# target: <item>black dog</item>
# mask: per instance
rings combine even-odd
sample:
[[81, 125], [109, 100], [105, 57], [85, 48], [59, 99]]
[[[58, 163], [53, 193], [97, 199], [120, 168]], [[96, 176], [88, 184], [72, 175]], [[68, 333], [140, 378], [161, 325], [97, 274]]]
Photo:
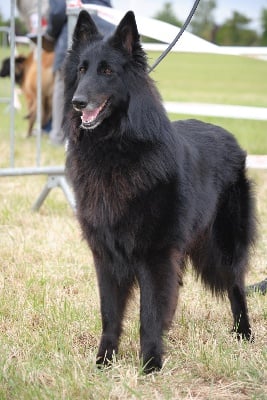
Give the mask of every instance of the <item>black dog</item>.
[[249, 250], [255, 236], [254, 209], [250, 186], [245, 174], [245, 155], [231, 135], [219, 127], [194, 120], [170, 122], [163, 108], [159, 94], [148, 74], [146, 56], [141, 47], [133, 12], [127, 13], [111, 37], [103, 39], [87, 12], [83, 10], [79, 16], [65, 68], [65, 107], [64, 128], [69, 142], [67, 154], [67, 170], [75, 192], [78, 218], [84, 235], [93, 253], [100, 293], [103, 331], [97, 357], [97, 364], [107, 364], [117, 352], [125, 306], [135, 283], [139, 284], [141, 296], [140, 325], [141, 357], [146, 373], [162, 367], [162, 334], [169, 328], [176, 308], [179, 288], [187, 259], [191, 259], [197, 275], [216, 294], [228, 293], [234, 318], [234, 331], [237, 336], [250, 340], [251, 333], [244, 290], [244, 277], [247, 267]]

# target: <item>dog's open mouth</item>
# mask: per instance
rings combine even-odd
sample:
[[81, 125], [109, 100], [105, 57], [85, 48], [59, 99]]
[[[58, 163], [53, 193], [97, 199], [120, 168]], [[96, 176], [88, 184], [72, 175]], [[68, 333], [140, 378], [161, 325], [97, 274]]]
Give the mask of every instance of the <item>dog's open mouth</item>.
[[108, 104], [108, 99], [106, 99], [100, 106], [92, 109], [92, 108], [87, 106], [87, 107], [82, 110], [81, 121], [82, 119], [82, 125], [81, 123], [82, 128], [87, 129], [95, 129], [102, 122], [104, 118], [104, 114]]

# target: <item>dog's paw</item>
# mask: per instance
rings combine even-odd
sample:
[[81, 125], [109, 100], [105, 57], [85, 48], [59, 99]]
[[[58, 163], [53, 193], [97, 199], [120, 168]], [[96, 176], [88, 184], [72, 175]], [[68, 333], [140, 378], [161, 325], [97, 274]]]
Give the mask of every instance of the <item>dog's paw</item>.
[[155, 372], [160, 371], [162, 367], [162, 359], [160, 355], [152, 355], [152, 356], [143, 358], [142, 365], [142, 372], [146, 374], [149, 374]]
[[108, 367], [111, 366], [112, 362], [116, 360], [116, 355], [115, 350], [107, 350], [103, 352], [98, 352], [96, 359], [96, 364], [98, 368]]
[[237, 329], [234, 327], [231, 332], [238, 341], [244, 340], [245, 341], [252, 343], [255, 341], [255, 338], [252, 332], [251, 328], [247, 329], [248, 330], [241, 331], [238, 329]]

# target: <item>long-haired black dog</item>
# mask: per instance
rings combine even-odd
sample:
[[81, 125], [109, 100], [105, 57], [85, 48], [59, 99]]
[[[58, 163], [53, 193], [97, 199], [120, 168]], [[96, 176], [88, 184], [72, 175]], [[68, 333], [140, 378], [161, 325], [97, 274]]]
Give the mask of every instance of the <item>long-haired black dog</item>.
[[176, 308], [179, 288], [187, 259], [191, 260], [197, 275], [216, 294], [228, 293], [234, 320], [233, 329], [237, 336], [250, 340], [251, 333], [244, 290], [244, 277], [247, 267], [249, 250], [255, 236], [254, 209], [250, 183], [245, 174], [245, 153], [241, 150], [233, 136], [219, 127], [194, 120], [170, 122], [163, 107], [158, 92], [149, 76], [146, 56], [141, 46], [133, 12], [127, 12], [112, 36], [103, 39], [88, 13], [81, 11], [74, 31], [72, 46], [67, 57], [65, 69], [65, 98], [64, 129], [68, 139], [67, 170], [74, 189], [77, 205], [77, 214], [84, 236], [92, 251], [97, 275], [101, 301], [102, 335], [97, 356], [97, 364], [108, 364], [117, 352], [123, 317], [128, 298], [135, 283], [140, 286], [140, 329], [141, 357], [146, 373], [161, 368], [163, 351], [162, 336], [171, 323]]

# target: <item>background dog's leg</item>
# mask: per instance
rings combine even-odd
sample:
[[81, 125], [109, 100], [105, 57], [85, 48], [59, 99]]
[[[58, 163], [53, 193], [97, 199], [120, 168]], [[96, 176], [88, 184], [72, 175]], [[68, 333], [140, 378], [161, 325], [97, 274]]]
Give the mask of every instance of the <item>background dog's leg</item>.
[[27, 137], [31, 137], [32, 136], [33, 128], [36, 118], [36, 112], [32, 111], [31, 111], [29, 115], [29, 122], [27, 134]]
[[266, 277], [263, 281], [259, 282], [256, 283], [247, 287], [246, 288], [246, 294], [253, 294], [251, 293], [255, 292], [259, 294], [265, 295], [267, 292], [267, 279]]
[[102, 334], [97, 355], [97, 365], [109, 365], [114, 356], [118, 351], [118, 345], [121, 332], [123, 315], [127, 300], [130, 294], [133, 282], [130, 280], [119, 284], [115, 276], [106, 268], [104, 269], [98, 265], [97, 268], [98, 282], [99, 286], [101, 307], [102, 325]]

